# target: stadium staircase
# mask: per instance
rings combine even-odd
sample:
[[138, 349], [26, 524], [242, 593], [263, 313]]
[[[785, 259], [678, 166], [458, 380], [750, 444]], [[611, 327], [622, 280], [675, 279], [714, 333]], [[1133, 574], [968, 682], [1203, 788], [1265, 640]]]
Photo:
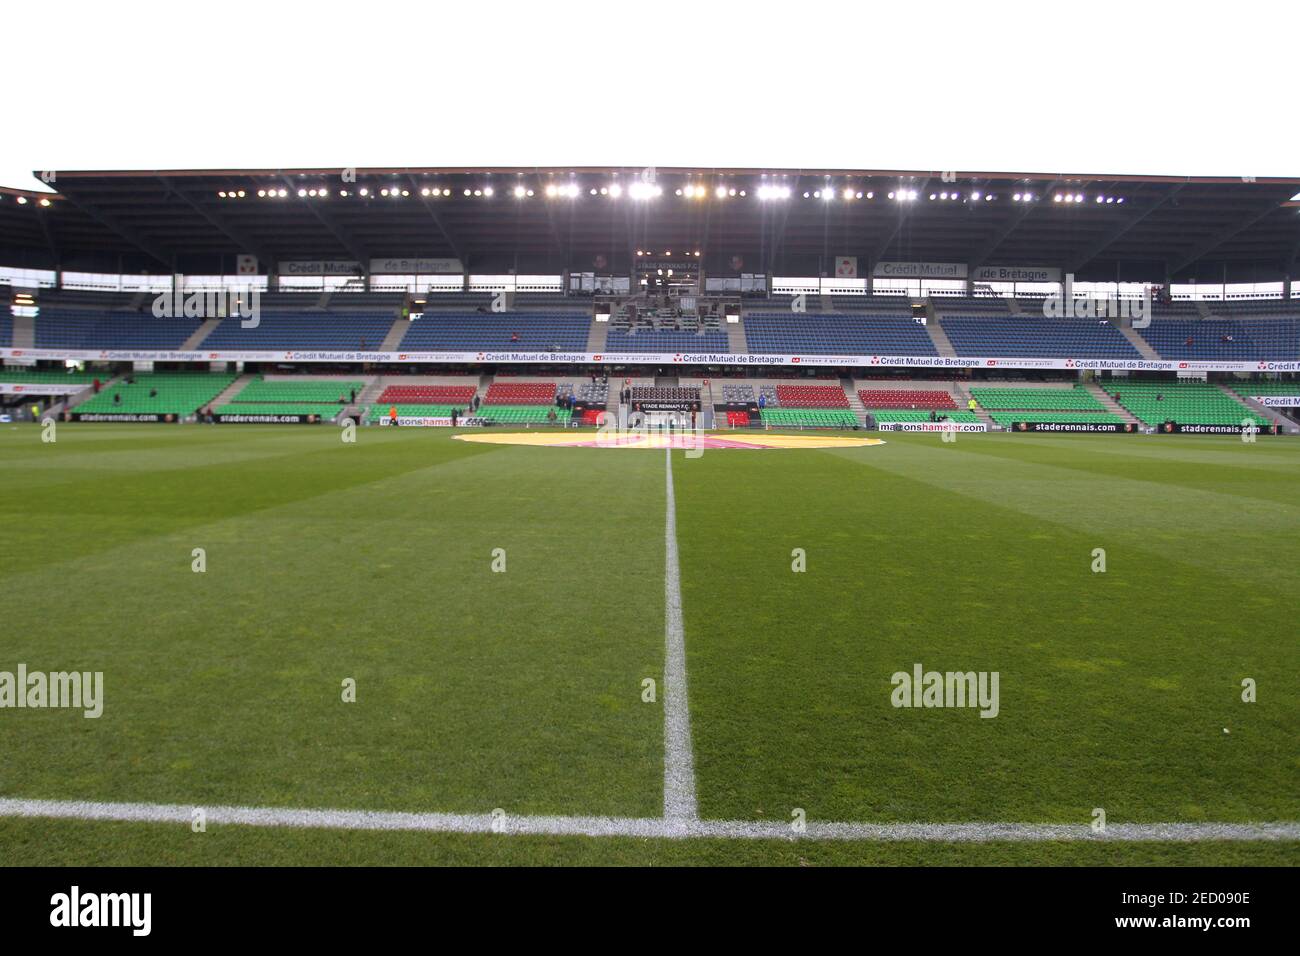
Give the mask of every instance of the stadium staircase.
[[35, 324], [33, 318], [29, 316], [21, 317], [16, 315], [12, 321], [12, 348], [35, 348]]
[[1090, 382], [1085, 385], [1088, 392], [1102, 404], [1109, 413], [1122, 417], [1125, 422], [1142, 425], [1138, 418], [1121, 405], [1107, 392], [1094, 382]]
[[744, 354], [749, 352], [744, 326], [744, 320], [742, 316], [736, 324], [724, 323], [727, 336], [727, 342], [728, 352], [732, 354]]
[[1219, 383], [1218, 388], [1235, 400], [1245, 405], [1259, 416], [1278, 425], [1283, 430], [1289, 433], [1294, 433], [1296, 429], [1296, 424], [1275, 410], [1252, 400], [1249, 396], [1237, 393], [1230, 386]]
[[600, 353], [606, 351], [609, 327], [609, 322], [597, 322], [593, 320], [591, 324], [586, 347], [586, 351], [590, 353]]
[[858, 394], [856, 385], [851, 377], [845, 377], [840, 380], [841, 386], [845, 394], [849, 407], [853, 412], [860, 424], [865, 423], [866, 410]]
[[221, 321], [220, 319], [208, 319], [201, 324], [180, 346], [180, 350], [184, 351], [197, 349], [201, 344], [219, 325]]
[[399, 317], [393, 323], [380, 345], [378, 350], [391, 352], [399, 350], [400, 344], [410, 322], [406, 319]]
[[957, 354], [955, 350], [942, 327], [941, 323], [932, 303], [927, 300], [926, 307], [927, 322], [926, 329], [934, 345], [936, 351], [940, 356], [953, 357]]
[[[70, 411], [83, 402], [95, 396], [94, 388], [91, 386], [84, 389], [50, 405], [46, 410], [45, 414], [57, 417], [65, 411]], [[101, 391], [119, 383], [124, 379], [124, 375], [117, 375], [101, 382]]]
[[1161, 357], [1151, 345], [1135, 330], [1131, 326], [1131, 321], [1115, 323], [1121, 333], [1138, 351], [1144, 359], [1153, 360], [1159, 360]]
[[249, 384], [258, 378], [258, 375], [247, 373], [241, 375], [209, 403], [214, 409], [231, 402], [234, 396], [240, 392]]
[[[960, 410], [968, 411], [971, 397], [967, 384], [960, 381], [954, 381], [949, 384], [949, 391]], [[974, 414], [992, 430], [996, 424], [988, 412], [978, 402]]]

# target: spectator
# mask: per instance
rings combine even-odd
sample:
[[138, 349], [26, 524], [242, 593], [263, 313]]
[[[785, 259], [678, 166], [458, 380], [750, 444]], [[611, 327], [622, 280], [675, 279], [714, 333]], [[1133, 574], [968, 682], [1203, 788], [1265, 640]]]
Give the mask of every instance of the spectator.
[[976, 411], [977, 403], [975, 399], [972, 396], [968, 401], [968, 410], [972, 413]]
[[93, 381], [93, 394], [98, 394], [101, 389], [101, 381], [97, 375]]
[[517, 332], [512, 332], [511, 335], [510, 340], [512, 343], [516, 343], [520, 341], [519, 336]]
[[121, 396], [120, 392], [115, 392], [113, 396], [113, 403], [116, 405], [120, 405], [121, 401]]
[[349, 394], [349, 404], [354, 404], [356, 400], [356, 392], [355, 388], [351, 388]]
[[347, 404], [346, 398], [344, 394], [340, 393], [338, 400], [338, 404], [343, 405]]
[[157, 388], [150, 388], [149, 398], [153, 398], [157, 397]]
[[557, 420], [556, 412], [554, 408], [551, 408], [548, 412], [547, 419], [549, 424], [554, 424]]
[[395, 404], [390, 406], [388, 414], [390, 425], [395, 426], [399, 425], [398, 418], [398, 413]]

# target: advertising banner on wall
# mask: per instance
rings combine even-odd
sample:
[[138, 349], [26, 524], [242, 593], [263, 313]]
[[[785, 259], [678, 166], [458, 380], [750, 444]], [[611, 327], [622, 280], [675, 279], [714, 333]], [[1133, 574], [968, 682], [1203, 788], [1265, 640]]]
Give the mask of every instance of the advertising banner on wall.
[[1031, 282], [1035, 283], [1060, 282], [1062, 277], [1061, 268], [1018, 266], [982, 266], [974, 269], [970, 276], [973, 281], [982, 282]]
[[1141, 427], [1134, 423], [1106, 423], [1026, 421], [1014, 422], [1010, 430], [1020, 432], [1078, 433], [1086, 432], [1103, 433], [1137, 433]]
[[1300, 361], [1192, 361], [1142, 359], [1028, 358], [941, 356], [743, 353], [707, 353], [490, 351], [432, 352], [414, 351], [205, 350], [183, 351], [0, 348], [0, 359], [72, 360], [83, 362], [253, 362], [447, 364], [557, 364], [773, 366], [818, 366], [875, 368], [970, 369], [1043, 369], [1140, 372], [1300, 372]]

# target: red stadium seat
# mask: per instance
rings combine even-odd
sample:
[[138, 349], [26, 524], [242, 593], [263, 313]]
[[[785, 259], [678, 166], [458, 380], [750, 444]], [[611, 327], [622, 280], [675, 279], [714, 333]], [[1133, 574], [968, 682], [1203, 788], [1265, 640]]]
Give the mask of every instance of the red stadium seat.
[[858, 391], [858, 396], [865, 408], [872, 409], [923, 409], [950, 410], [959, 408], [949, 392], [936, 389], [863, 389]]
[[798, 408], [848, 408], [849, 404], [842, 388], [835, 386], [780, 385], [776, 387], [778, 402], [781, 407]]

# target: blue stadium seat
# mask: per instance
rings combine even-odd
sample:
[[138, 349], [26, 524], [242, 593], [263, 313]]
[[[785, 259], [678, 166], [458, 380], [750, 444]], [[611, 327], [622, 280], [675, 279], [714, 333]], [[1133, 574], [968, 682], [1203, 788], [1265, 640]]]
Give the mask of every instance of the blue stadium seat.
[[937, 355], [927, 330], [908, 315], [863, 315], [779, 313], [762, 314], [751, 312], [744, 319], [746, 339], [751, 353], [866, 354]]
[[1078, 319], [1051, 319], [1040, 316], [1012, 315], [954, 316], [942, 315], [940, 324], [958, 356], [1019, 357], [1063, 357], [1141, 359], [1141, 354], [1116, 326], [1096, 320]]
[[390, 313], [339, 314], [264, 313], [260, 317], [259, 325], [253, 328], [243, 328], [239, 319], [224, 319], [200, 346], [206, 350], [276, 350], [280, 349], [350, 351], [361, 350], [363, 339], [367, 350], [378, 350], [392, 326], [395, 317]]
[[197, 319], [157, 319], [149, 312], [113, 312], [52, 308], [42, 308], [35, 321], [35, 345], [39, 348], [98, 349], [126, 350], [178, 349], [203, 322]]
[[1163, 358], [1178, 360], [1192, 359], [1209, 360], [1300, 360], [1300, 319], [1292, 318], [1185, 319], [1164, 317], [1156, 313], [1149, 327], [1139, 332]]
[[[425, 312], [424, 317], [411, 323], [401, 342], [402, 350], [459, 351], [586, 351], [592, 316], [584, 313], [457, 313]], [[518, 336], [518, 341], [511, 341], [512, 335]]]

